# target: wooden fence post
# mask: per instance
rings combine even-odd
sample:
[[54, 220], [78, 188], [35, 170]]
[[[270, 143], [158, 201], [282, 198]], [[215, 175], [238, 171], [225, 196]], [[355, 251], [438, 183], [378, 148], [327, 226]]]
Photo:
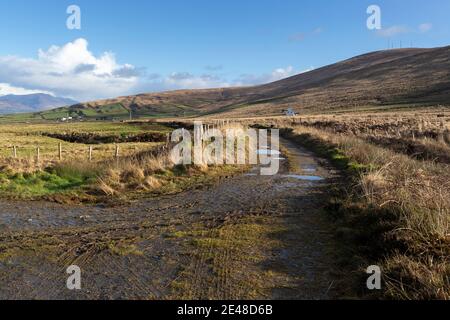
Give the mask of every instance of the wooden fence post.
[[119, 145], [116, 144], [115, 149], [115, 158], [118, 159], [119, 157]]
[[36, 152], [37, 158], [37, 162], [41, 161], [40, 160], [40, 148], [41, 147], [37, 146], [36, 150], [37, 154]]
[[58, 153], [59, 155], [59, 161], [62, 161], [62, 143], [59, 143]]
[[93, 150], [92, 146], [89, 146], [89, 161], [92, 161], [92, 150]]
[[15, 146], [13, 146], [13, 157], [16, 158], [17, 158], [17, 147]]

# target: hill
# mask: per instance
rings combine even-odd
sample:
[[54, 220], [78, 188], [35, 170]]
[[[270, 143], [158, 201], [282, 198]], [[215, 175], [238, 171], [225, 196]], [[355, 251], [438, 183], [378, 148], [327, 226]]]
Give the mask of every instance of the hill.
[[334, 112], [374, 107], [389, 108], [450, 104], [450, 46], [430, 49], [401, 49], [381, 51], [366, 54], [275, 82], [259, 86], [200, 90], [186, 90], [158, 93], [142, 94], [79, 104], [70, 107], [71, 112], [97, 117], [112, 116], [111, 110], [119, 110], [122, 117], [128, 117], [129, 109], [137, 117], [165, 117], [211, 115], [238, 116], [277, 115], [290, 106], [300, 113]]

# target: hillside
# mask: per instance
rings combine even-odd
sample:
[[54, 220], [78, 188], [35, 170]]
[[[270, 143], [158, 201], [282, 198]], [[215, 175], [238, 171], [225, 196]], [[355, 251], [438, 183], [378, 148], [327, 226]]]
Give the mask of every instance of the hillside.
[[81, 113], [102, 114], [105, 107], [115, 106], [127, 110], [131, 109], [135, 116], [186, 116], [220, 114], [237, 116], [281, 114], [283, 109], [290, 107], [301, 113], [329, 112], [374, 106], [401, 106], [450, 104], [450, 46], [430, 49], [401, 49], [373, 52], [272, 83], [251, 87], [228, 88], [201, 90], [188, 90], [158, 93], [152, 93], [91, 102], [72, 106], [71, 110]]
[[46, 94], [40, 94], [18, 95], [8, 95], [0, 96], [0, 114], [22, 113], [29, 112], [35, 112], [59, 107], [73, 105], [76, 101], [69, 99], [56, 97]]

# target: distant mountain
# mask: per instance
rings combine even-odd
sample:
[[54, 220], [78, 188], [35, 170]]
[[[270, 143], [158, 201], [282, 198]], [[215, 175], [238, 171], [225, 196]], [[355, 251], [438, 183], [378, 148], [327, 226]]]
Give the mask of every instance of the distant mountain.
[[10, 95], [0, 96], [0, 114], [24, 113], [31, 112], [37, 112], [54, 108], [65, 106], [69, 106], [77, 103], [77, 101], [65, 98], [55, 97], [47, 94], [37, 93], [39, 94], [19, 95]]

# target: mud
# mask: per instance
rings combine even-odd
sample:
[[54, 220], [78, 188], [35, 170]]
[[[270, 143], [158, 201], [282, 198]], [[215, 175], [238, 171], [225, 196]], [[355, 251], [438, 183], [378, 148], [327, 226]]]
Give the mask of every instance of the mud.
[[[335, 284], [332, 227], [322, 210], [327, 189], [333, 181], [332, 170], [321, 165], [313, 155], [287, 141], [282, 141], [282, 145], [288, 150], [292, 161], [298, 164], [298, 170], [290, 172], [285, 164], [276, 176], [243, 175], [225, 180], [215, 186], [157, 198], [139, 200], [130, 204], [113, 207], [91, 206], [68, 206], [44, 202], [0, 202], [0, 299], [161, 299], [187, 297], [194, 299], [220, 298], [229, 299], [259, 298], [264, 299], [321, 299], [334, 298]], [[227, 272], [214, 274], [208, 266], [213, 248], [209, 247], [200, 252], [185, 237], [172, 235], [185, 233], [194, 229], [213, 230], [224, 225], [238, 225], [241, 220], [248, 217], [264, 217], [265, 221], [286, 227], [286, 231], [270, 235], [282, 245], [269, 250], [260, 243], [255, 243], [248, 250], [262, 257], [262, 262], [254, 263], [247, 259], [242, 268], [233, 268], [236, 258], [228, 251], [219, 257]], [[66, 288], [66, 268], [74, 263], [82, 269], [82, 291], [71, 291]], [[244, 273], [260, 277], [265, 287], [255, 293]], [[184, 277], [188, 280], [189, 295], [174, 286]], [[312, 173], [323, 180], [302, 180], [291, 175], [308, 176]], [[277, 276], [264, 281], [269, 271]]]
[[70, 133], [44, 133], [41, 135], [57, 139], [64, 141], [73, 143], [90, 144], [100, 144], [121, 143], [144, 142], [165, 142], [167, 138], [166, 134], [157, 132], [152, 132], [139, 134], [119, 135], [102, 135], [91, 133], [83, 133], [74, 132]]

